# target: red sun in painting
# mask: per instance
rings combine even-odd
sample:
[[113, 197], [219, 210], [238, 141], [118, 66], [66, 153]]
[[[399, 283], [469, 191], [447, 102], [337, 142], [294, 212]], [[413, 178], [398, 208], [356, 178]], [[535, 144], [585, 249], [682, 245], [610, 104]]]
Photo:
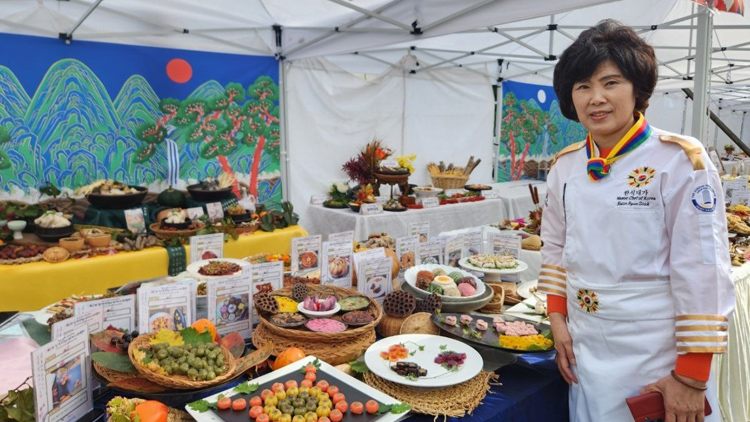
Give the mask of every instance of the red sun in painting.
[[192, 75], [192, 67], [185, 59], [176, 58], [171, 60], [167, 63], [166, 70], [168, 77], [173, 81], [177, 83], [186, 83], [191, 79]]

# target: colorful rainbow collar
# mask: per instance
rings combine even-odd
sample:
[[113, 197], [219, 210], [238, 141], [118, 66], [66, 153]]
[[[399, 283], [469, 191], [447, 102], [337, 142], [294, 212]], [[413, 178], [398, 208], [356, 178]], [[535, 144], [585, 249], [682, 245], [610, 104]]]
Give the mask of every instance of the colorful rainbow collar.
[[651, 133], [651, 128], [642, 113], [638, 112], [638, 117], [636, 122], [610, 152], [606, 158], [595, 157], [595, 145], [591, 133], [588, 134], [586, 141], [586, 150], [588, 159], [587, 170], [590, 180], [597, 181], [603, 178], [609, 173], [611, 165], [616, 161], [632, 151], [648, 139]]

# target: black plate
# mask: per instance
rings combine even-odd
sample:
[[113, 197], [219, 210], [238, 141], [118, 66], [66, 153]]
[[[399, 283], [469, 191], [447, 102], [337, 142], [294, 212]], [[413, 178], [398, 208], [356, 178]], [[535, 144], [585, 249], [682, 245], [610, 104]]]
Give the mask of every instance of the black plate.
[[236, 223], [240, 223], [247, 222], [251, 220], [251, 214], [249, 213], [243, 213], [245, 214], [241, 214], [235, 215], [233, 214], [229, 214], [230, 218]]
[[169, 228], [174, 228], [178, 230], [183, 230], [188, 229], [188, 227], [192, 224], [192, 220], [188, 218], [182, 223], [166, 223], [166, 218], [161, 220], [161, 224], [160, 228], [171, 227]]
[[286, 324], [278, 323], [274, 320], [273, 315], [269, 317], [268, 316], [268, 321], [272, 324], [279, 327], [286, 328], [293, 328], [300, 327], [306, 324], [307, 320], [307, 319], [303, 314], [303, 319], [297, 323], [291, 324]]
[[356, 213], [359, 213], [361, 208], [361, 205], [356, 205], [349, 203], [347, 205], [349, 209], [350, 209]]
[[45, 241], [50, 242], [56, 242], [63, 238], [71, 236], [76, 230], [72, 224], [66, 227], [56, 228], [44, 228], [37, 225], [35, 229], [35, 234], [40, 238]]
[[332, 203], [326, 201], [326, 202], [323, 203], [323, 206], [327, 208], [338, 209], [343, 209], [348, 208], [348, 205], [345, 203], [338, 204]]
[[203, 202], [219, 202], [226, 199], [231, 199], [234, 195], [232, 192], [232, 187], [228, 187], [220, 189], [214, 190], [209, 190], [201, 189], [200, 184], [195, 184], [187, 187], [187, 189], [193, 199]]
[[[486, 347], [490, 347], [517, 354], [536, 353], [546, 353], [554, 350], [554, 343], [548, 350], [528, 351], [504, 348], [499, 345], [498, 340], [498, 333], [493, 329], [492, 322], [493, 317], [476, 315], [471, 315], [475, 322], [478, 319], [484, 319], [488, 324], [488, 328], [485, 332], [477, 331], [482, 334], [482, 338], [478, 339], [472, 336], [463, 333], [463, 327], [459, 322], [455, 327], [441, 322], [439, 315], [432, 315], [431, 321], [450, 337], [482, 346]], [[502, 315], [497, 316], [509, 322], [520, 320], [534, 326], [540, 333], [545, 330], [550, 330], [550, 326], [545, 323], [535, 323], [518, 318], [506, 315]], [[461, 313], [443, 313], [442, 317], [451, 315], [460, 320]]]
[[137, 186], [129, 186], [138, 191], [137, 193], [121, 195], [104, 195], [97, 193], [93, 193], [86, 196], [87, 199], [92, 206], [101, 209], [128, 209], [136, 207], [140, 205], [148, 194], [148, 188]]
[[[324, 380], [328, 381], [330, 386], [337, 386], [340, 392], [344, 394], [346, 401], [350, 404], [355, 401], [365, 403], [374, 398], [351, 386], [343, 379], [329, 373], [322, 369], [317, 370], [317, 381]], [[306, 375], [297, 370], [285, 376], [260, 384], [258, 389], [253, 393], [248, 395], [242, 394], [236, 394], [231, 396], [232, 400], [239, 398], [249, 399], [255, 396], [259, 396], [264, 389], [270, 389], [273, 384], [277, 382], [285, 383], [287, 381], [294, 380], [300, 383]], [[222, 420], [228, 422], [248, 422], [248, 408], [242, 411], [224, 410], [213, 410]], [[365, 413], [358, 415], [353, 415], [349, 409], [341, 422], [369, 422], [378, 419], [381, 415], [376, 415]], [[296, 365], [301, 369], [303, 366], [293, 363], [290, 365]]]
[[408, 210], [409, 209], [405, 207], [402, 209], [395, 209], [385, 208], [384, 206], [383, 210], [385, 211], [392, 212], [403, 212]]
[[[351, 312], [356, 312], [354, 311], [348, 311], [341, 316], [341, 321], [348, 325], [349, 326], [363, 326], [369, 324], [374, 321], [374, 317], [369, 321], [356, 323], [347, 321], [345, 318], [346, 315]], [[370, 315], [372, 316], [371, 312]]]
[[477, 192], [485, 190], [492, 190], [492, 187], [484, 185], [486, 186], [481, 188], [472, 187], [468, 187], [471, 185], [465, 185], [464, 188], [465, 189], [469, 191], [473, 191]]

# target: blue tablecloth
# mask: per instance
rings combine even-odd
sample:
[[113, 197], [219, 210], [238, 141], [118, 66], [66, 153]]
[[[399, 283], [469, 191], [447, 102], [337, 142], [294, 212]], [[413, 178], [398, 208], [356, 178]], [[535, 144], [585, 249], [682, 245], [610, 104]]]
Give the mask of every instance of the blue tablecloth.
[[[449, 417], [448, 422], [477, 422], [492, 421], [515, 422], [569, 422], [568, 401], [568, 386], [561, 377], [554, 362], [554, 352], [543, 354], [532, 354], [520, 356], [516, 364], [500, 368], [497, 372], [499, 376], [498, 382], [502, 384], [493, 386], [479, 407], [472, 414], [461, 418]], [[433, 422], [434, 417], [425, 415], [416, 415], [409, 418], [408, 422]]]

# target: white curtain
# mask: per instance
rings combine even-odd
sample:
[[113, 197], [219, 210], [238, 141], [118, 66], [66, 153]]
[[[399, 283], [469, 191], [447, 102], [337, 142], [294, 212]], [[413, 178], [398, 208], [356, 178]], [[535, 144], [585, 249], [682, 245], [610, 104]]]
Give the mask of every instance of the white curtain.
[[470, 180], [474, 182], [491, 181], [493, 106], [492, 84], [488, 75], [457, 68], [409, 74], [408, 70], [416, 65], [413, 57], [407, 55], [397, 66], [370, 81], [344, 71], [322, 58], [289, 61], [286, 70], [287, 114], [287, 133], [289, 157], [289, 196], [304, 219], [311, 194], [324, 194], [332, 182], [348, 179], [341, 168], [344, 163], [357, 155], [367, 142], [377, 137], [398, 155], [417, 154], [416, 171], [409, 182], [423, 184], [431, 181], [425, 166], [431, 161], [453, 162], [457, 165], [465, 165], [471, 155], [483, 159]]

